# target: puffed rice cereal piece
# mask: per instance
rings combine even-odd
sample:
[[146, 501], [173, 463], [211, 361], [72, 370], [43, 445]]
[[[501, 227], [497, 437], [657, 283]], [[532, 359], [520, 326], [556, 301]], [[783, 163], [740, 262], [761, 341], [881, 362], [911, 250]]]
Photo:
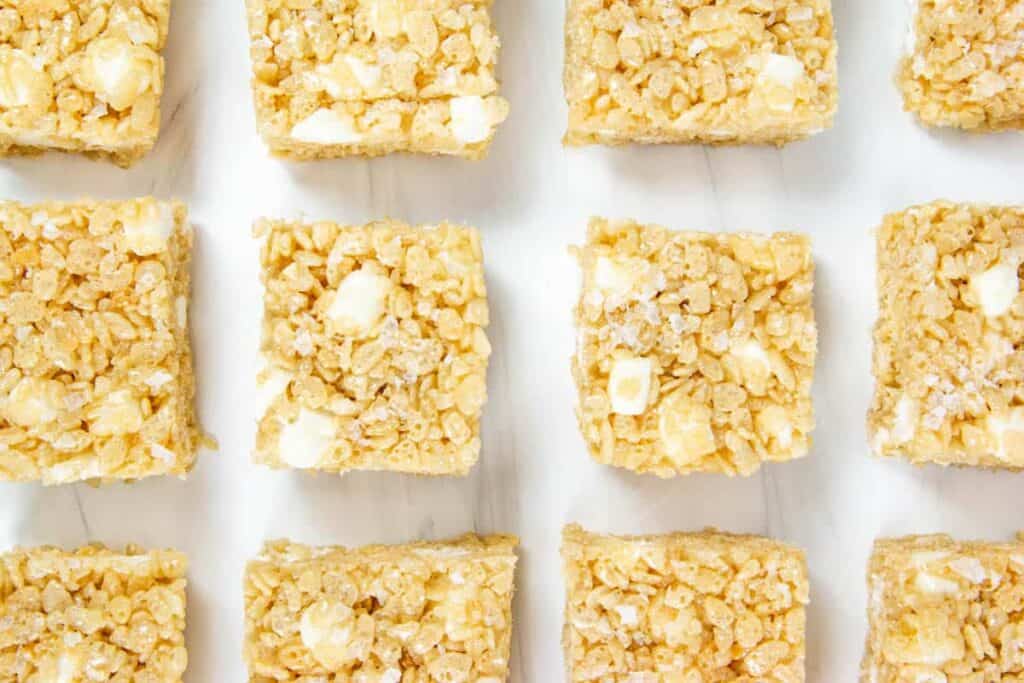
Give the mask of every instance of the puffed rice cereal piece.
[[570, 119], [564, 142], [569, 145], [644, 143], [781, 144], [808, 137], [831, 127], [838, 100], [836, 48], [830, 0], [568, 0], [564, 84]]
[[899, 63], [896, 80], [903, 97], [904, 109], [915, 114], [927, 126], [952, 127], [978, 132], [1024, 128], [1024, 5], [1014, 0], [912, 0], [913, 13], [904, 56]]
[[936, 202], [886, 216], [877, 238], [878, 321], [875, 326], [873, 364], [876, 388], [868, 419], [868, 430], [875, 455], [905, 457], [912, 462], [1024, 469], [1024, 349], [1024, 300], [1020, 295], [1020, 265], [1024, 258], [1024, 208], [971, 205]]
[[277, 0], [247, 0], [256, 113], [260, 132], [273, 154], [296, 159], [328, 158], [355, 155], [374, 156], [400, 151], [460, 156], [469, 159], [483, 159], [498, 125], [506, 119], [510, 106], [499, 96], [495, 68], [499, 42], [490, 19], [491, 0], [302, 0], [294, 3]]
[[575, 311], [578, 336], [573, 371], [579, 394], [577, 416], [591, 455], [598, 462], [665, 477], [699, 471], [749, 475], [767, 461], [784, 461], [805, 456], [810, 448], [813, 414], [810, 390], [813, 377], [817, 335], [812, 303], [813, 264], [808, 237], [790, 233], [768, 235], [673, 232], [662, 227], [596, 218], [590, 221], [585, 245], [576, 252], [583, 274], [583, 289]]
[[806, 606], [810, 594], [804, 552], [771, 539], [710, 531], [653, 536], [603, 536], [590, 533], [575, 525], [568, 525], [563, 532], [562, 558], [566, 583], [566, 605], [563, 643], [569, 683], [596, 681], [606, 683], [732, 681], [776, 681], [780, 683], [803, 683], [804, 676]]
[[163, 91], [164, 61], [162, 54], [168, 35], [170, 0], [0, 0], [0, 156], [57, 150], [107, 158], [125, 168], [146, 154], [156, 142], [160, 122], [160, 98]]
[[215, 446], [198, 427], [194, 406], [195, 389], [188, 326], [192, 230], [183, 204], [144, 199], [110, 202], [46, 203], [32, 206], [0, 201], [0, 480], [33, 481], [56, 484], [86, 480], [132, 480], [162, 474], [185, 475], [193, 466], [199, 446]]
[[252, 683], [290, 680], [365, 683], [426, 683], [430, 681], [459, 681], [467, 683], [501, 683], [507, 680], [512, 626], [511, 606], [518, 539], [512, 536], [466, 536], [444, 542], [386, 546], [376, 545], [353, 550], [340, 547], [310, 547], [283, 541], [269, 542], [256, 560], [249, 563], [245, 575], [245, 655]]
[[387, 470], [436, 475], [465, 475], [476, 462], [480, 449], [480, 415], [486, 399], [486, 368], [491, 349], [485, 331], [489, 318], [479, 233], [475, 229], [447, 224], [418, 227], [388, 220], [363, 226], [343, 226], [331, 223], [301, 224], [260, 220], [254, 233], [263, 239], [262, 262], [265, 297], [263, 352], [267, 364], [258, 378], [267, 406], [258, 426], [255, 461], [266, 465], [342, 473], [353, 469]]
[[76, 683], [80, 681], [135, 681], [139, 683], [180, 683], [188, 662], [184, 633], [186, 624], [186, 557], [173, 550], [144, 551], [129, 545], [122, 554], [93, 544], [69, 553], [53, 547], [19, 549], [0, 555], [0, 680], [10, 683]]
[[868, 568], [869, 632], [860, 679], [862, 683], [945, 683], [983, 681], [1019, 683], [1024, 679], [1024, 631], [1020, 625], [1024, 617], [1024, 539], [1008, 543], [958, 542], [943, 534], [877, 540]]

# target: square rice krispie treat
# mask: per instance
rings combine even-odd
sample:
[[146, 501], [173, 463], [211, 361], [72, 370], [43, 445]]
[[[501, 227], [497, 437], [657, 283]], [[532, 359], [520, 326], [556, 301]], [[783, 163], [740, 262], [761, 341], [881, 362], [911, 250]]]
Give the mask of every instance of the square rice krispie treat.
[[578, 420], [591, 455], [599, 462], [666, 477], [697, 471], [749, 475], [764, 461], [788, 461], [808, 453], [813, 422], [811, 390], [817, 339], [812, 302], [813, 264], [808, 237], [787, 233], [769, 235], [673, 232], [659, 226], [642, 226], [634, 222], [591, 219], [586, 244], [577, 254], [583, 273], [583, 289], [575, 312], [579, 336], [572, 369], [579, 393]]
[[198, 446], [209, 445], [197, 425], [193, 402], [195, 392], [187, 318], [192, 234], [184, 205], [147, 198], [115, 202], [50, 203], [30, 206], [0, 201], [0, 480], [42, 480], [45, 485], [94, 479], [129, 480], [163, 474], [185, 475], [194, 463]]
[[873, 364], [876, 388], [868, 419], [868, 430], [875, 455], [901, 456], [915, 462], [1024, 469], [1024, 302], [1019, 295], [1019, 269], [1024, 256], [1024, 208], [979, 206], [936, 202], [887, 216], [877, 238], [878, 321], [875, 326]]
[[95, 544], [70, 553], [51, 547], [18, 550], [0, 555], [0, 680], [10, 683], [76, 683], [80, 681], [134, 681], [140, 683], [180, 683], [188, 661], [184, 632], [186, 624], [186, 557], [172, 550], [145, 552], [130, 545], [122, 554]]
[[905, 54], [898, 67], [897, 82], [903, 96], [905, 110], [914, 113], [925, 125], [954, 127], [976, 131], [1024, 128], [1024, 55], [1021, 51], [1021, 38], [1024, 33], [1024, 13], [1018, 3], [1005, 0], [912, 0], [913, 13]]
[[805, 628], [809, 586], [804, 552], [767, 538], [719, 533], [712, 530], [699, 533], [623, 537], [594, 535], [573, 524], [563, 531], [562, 557], [566, 584], [566, 607], [563, 641], [569, 683], [596, 681], [607, 683], [632, 683], [636, 681], [771, 681], [798, 683], [804, 682]]
[[266, 364], [258, 379], [266, 408], [258, 427], [255, 461], [277, 468], [287, 467], [343, 473], [349, 470], [386, 470], [435, 475], [465, 475], [476, 462], [480, 449], [480, 414], [486, 399], [486, 370], [491, 349], [485, 331], [489, 317], [479, 234], [475, 229], [447, 224], [417, 227], [387, 220], [363, 226], [343, 226], [331, 223], [301, 224], [264, 220], [257, 223], [255, 233], [264, 240], [261, 256], [265, 289], [263, 352]]
[[566, 145], [644, 143], [781, 144], [813, 135], [831, 126], [838, 102], [836, 51], [830, 0], [568, 0], [564, 86], [570, 111]]
[[1010, 683], [1023, 680], [1024, 658], [1021, 651], [1024, 635], [1021, 624], [1024, 619], [1024, 541], [1006, 543], [957, 542], [944, 534], [876, 540], [868, 570], [869, 632], [860, 681], [867, 683], [1000, 681]]
[[297, 159], [333, 158], [352, 155], [373, 156], [399, 151], [449, 155], [472, 159], [483, 159], [498, 125], [506, 119], [510, 106], [499, 96], [495, 68], [499, 42], [490, 18], [491, 0], [306, 0], [298, 3], [275, 0], [247, 0], [256, 114], [259, 131], [274, 154]]
[[511, 606], [518, 539], [508, 536], [466, 536], [444, 542], [386, 546], [376, 545], [353, 550], [341, 547], [310, 547], [283, 541], [268, 543], [257, 559], [249, 563], [245, 575], [245, 655], [252, 683], [290, 680], [401, 683], [436, 681], [463, 681], [467, 683], [499, 683], [507, 681], [512, 624]]
[[0, 0], [0, 155], [35, 153], [47, 150], [58, 150], [106, 157], [126, 167], [147, 153], [156, 142], [160, 121], [159, 103], [163, 88], [164, 60], [161, 54], [167, 39], [171, 0]]

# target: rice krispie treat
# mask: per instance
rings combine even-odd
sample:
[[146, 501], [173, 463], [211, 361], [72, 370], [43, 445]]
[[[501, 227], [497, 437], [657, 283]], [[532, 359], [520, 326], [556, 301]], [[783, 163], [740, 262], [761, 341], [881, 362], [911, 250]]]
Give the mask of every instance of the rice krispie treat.
[[1024, 540], [1007, 543], [958, 542], [945, 535], [932, 535], [877, 540], [868, 568], [869, 632], [861, 676], [862, 683], [888, 683], [954, 681], [999, 681], [1010, 683], [1023, 680], [1024, 661], [1021, 651], [1024, 640], [1021, 623], [1024, 618]]
[[632, 683], [636, 681], [771, 681], [798, 683], [804, 682], [805, 626], [809, 587], [804, 552], [767, 538], [726, 534], [709, 530], [701, 533], [619, 537], [590, 534], [575, 524], [564, 528], [562, 554], [567, 598], [563, 642], [569, 683], [596, 681], [604, 683]]
[[0, 680], [10, 683], [74, 683], [80, 681], [135, 681], [139, 683], [180, 683], [188, 661], [184, 634], [186, 618], [186, 557], [170, 549], [148, 552], [129, 546], [122, 554], [94, 544], [69, 553], [49, 546], [0, 554]]
[[124, 167], [132, 164], [153, 147], [158, 134], [160, 119], [159, 103], [163, 88], [164, 60], [161, 54], [167, 39], [171, 0], [0, 0], [0, 156], [58, 150], [105, 157]]
[[914, 12], [907, 41], [906, 52], [897, 70], [897, 83], [903, 96], [905, 110], [913, 113], [926, 125], [955, 127], [975, 131], [1024, 128], [1024, 55], [1021, 51], [1021, 40], [1024, 33], [1024, 10], [1020, 4], [1011, 0], [913, 0]]
[[486, 399], [486, 368], [491, 349], [485, 331], [489, 317], [479, 234], [475, 229], [447, 224], [419, 227], [388, 221], [361, 226], [342, 226], [331, 223], [300, 224], [263, 220], [256, 225], [256, 235], [265, 239], [262, 250], [263, 281], [266, 287], [263, 350], [267, 365], [258, 378], [267, 406], [258, 427], [255, 460], [262, 464], [342, 473], [352, 469], [389, 470], [436, 475], [466, 475], [480, 452], [480, 414]]
[[1024, 468], [1024, 351], [1024, 303], [1019, 295], [1019, 268], [1024, 256], [1024, 208], [976, 206], [937, 202], [887, 216], [878, 234], [878, 320], [875, 326], [873, 364], [876, 386], [867, 425], [875, 455], [902, 456], [913, 462], [1012, 468]]
[[163, 474], [185, 475], [193, 466], [198, 447], [214, 445], [201, 434], [193, 407], [195, 390], [187, 319], [192, 233], [184, 204], [145, 199], [113, 202], [50, 203], [30, 206], [0, 201], [0, 480], [39, 480], [48, 485], [89, 479], [128, 480]]
[[484, 158], [497, 126], [504, 121], [510, 111], [507, 101], [499, 97], [495, 66], [499, 43], [490, 19], [491, 0], [311, 0], [288, 4], [275, 0], [247, 0], [256, 113], [260, 133], [274, 154], [297, 159], [331, 158], [352, 155], [374, 156], [399, 151], [451, 155], [472, 159]]
[[390, 546], [370, 546], [354, 550], [338, 547], [313, 548], [284, 541], [269, 542], [256, 560], [249, 563], [245, 575], [245, 655], [252, 683], [288, 680], [406, 683], [434, 681], [462, 681], [468, 683], [500, 683], [507, 680], [512, 623], [511, 607], [517, 538], [508, 536], [466, 536], [451, 541]]
[[634, 222], [591, 219], [586, 244], [577, 254], [583, 273], [583, 289], [575, 312], [579, 338], [572, 369], [579, 393], [578, 420], [591, 455], [599, 462], [665, 477], [697, 471], [749, 475], [763, 462], [791, 460], [807, 454], [814, 420], [810, 393], [816, 349], [816, 329], [812, 305], [813, 265], [808, 237], [783, 232], [769, 236], [673, 232], [659, 226], [642, 226]]
[[564, 86], [570, 112], [566, 145], [644, 143], [784, 143], [813, 135], [831, 126], [838, 102], [836, 51], [830, 0], [568, 0]]

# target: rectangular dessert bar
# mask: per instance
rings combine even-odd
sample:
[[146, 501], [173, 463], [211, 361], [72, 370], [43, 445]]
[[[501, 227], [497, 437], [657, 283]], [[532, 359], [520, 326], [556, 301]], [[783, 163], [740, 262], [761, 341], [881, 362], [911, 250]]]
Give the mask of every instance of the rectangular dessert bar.
[[161, 54], [168, 35], [170, 0], [58, 0], [43, 2], [36, 0], [0, 0], [0, 156], [58, 150], [107, 157], [123, 167], [132, 164], [154, 146], [160, 123], [160, 98], [163, 90], [164, 60]]
[[914, 9], [904, 57], [900, 60], [896, 80], [903, 97], [905, 111], [914, 113], [925, 125], [952, 127], [981, 132], [996, 130], [1024, 128], [1024, 57], [1020, 45], [1024, 27], [1024, 13], [1015, 5], [1004, 0], [914, 0], [911, 4]]
[[970, 205], [936, 202], [886, 216], [877, 238], [878, 319], [874, 331], [873, 367], [876, 384], [867, 427], [875, 455], [902, 456], [915, 463], [928, 462], [1018, 469], [1024, 467], [1024, 310], [1021, 299], [1019, 269], [1024, 256], [1024, 208]]
[[590, 221], [585, 245], [576, 252], [583, 272], [583, 289], [575, 312], [579, 338], [572, 369], [579, 393], [577, 411], [580, 427], [592, 457], [599, 462], [665, 477], [699, 471], [749, 475], [764, 462], [790, 460], [808, 453], [813, 422], [811, 395], [817, 336], [812, 304], [813, 264], [808, 237], [785, 232], [767, 236], [747, 234], [673, 232], [661, 227], [595, 218]]
[[180, 683], [188, 661], [184, 634], [186, 623], [186, 557], [172, 550], [145, 552], [130, 545], [122, 554], [94, 544], [72, 552], [46, 547], [0, 553], [0, 680], [11, 683], [99, 681], [136, 681], [140, 683]]
[[268, 543], [258, 558], [249, 563], [245, 574], [245, 655], [252, 683], [288, 680], [378, 681], [385, 683], [440, 681], [499, 683], [507, 680], [512, 626], [511, 606], [518, 539], [508, 536], [466, 536], [444, 542], [386, 546], [376, 545], [354, 550], [338, 547], [309, 547], [282, 541]]
[[1024, 542], [1019, 538], [1011, 543], [957, 542], [944, 534], [876, 540], [868, 570], [869, 632], [860, 680], [864, 683], [903, 683], [907, 681], [1020, 681], [1021, 665], [1019, 624], [1024, 617], [1020, 596], [1024, 590]]
[[643, 143], [705, 143], [712, 144], [767, 143], [779, 145], [813, 135], [831, 126], [838, 102], [836, 51], [830, 0], [777, 0], [768, 2], [741, 0], [567, 0], [564, 85], [570, 116], [565, 141], [568, 145]]
[[567, 599], [563, 639], [569, 682], [632, 683], [636, 681], [755, 681], [804, 682], [806, 605], [810, 596], [804, 552], [770, 539], [706, 531], [701, 533], [619, 537], [590, 534], [575, 524], [564, 529], [562, 551]]
[[373, 156], [399, 151], [452, 155], [473, 159], [483, 158], [497, 127], [508, 116], [508, 102], [499, 96], [495, 68], [499, 42], [490, 18], [491, 0], [312, 0], [300, 3], [247, 0], [256, 114], [260, 133], [273, 153], [291, 158], [308, 159], [356, 155]]
[[163, 474], [185, 475], [193, 465], [198, 447], [206, 442], [197, 425], [193, 402], [195, 392], [187, 318], [192, 234], [184, 204], [145, 199], [113, 202], [46, 203], [33, 206], [0, 201], [0, 480], [41, 480], [45, 485], [94, 479], [128, 480]]
[[490, 348], [485, 332], [489, 317], [479, 234], [475, 229], [447, 224], [419, 227], [388, 221], [361, 226], [343, 226], [331, 223], [302, 224], [261, 220], [254, 230], [264, 241], [261, 255], [265, 293], [263, 352], [267, 365], [258, 378], [267, 406], [258, 427], [255, 460], [265, 465], [342, 472], [355, 469], [388, 470], [438, 475], [466, 475], [480, 452], [480, 414], [486, 399], [486, 372]]

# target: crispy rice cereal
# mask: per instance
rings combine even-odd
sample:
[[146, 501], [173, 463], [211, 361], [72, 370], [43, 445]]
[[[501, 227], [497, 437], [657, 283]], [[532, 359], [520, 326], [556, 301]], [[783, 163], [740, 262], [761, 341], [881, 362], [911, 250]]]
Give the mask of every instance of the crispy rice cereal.
[[495, 70], [499, 41], [490, 19], [491, 0], [262, 0], [247, 0], [254, 76], [252, 80], [259, 130], [272, 152], [289, 158], [308, 159], [356, 155], [373, 156], [399, 151], [452, 155], [472, 159], [483, 158], [498, 125], [508, 116], [508, 102], [499, 96]]
[[94, 545], [70, 552], [48, 547], [0, 553], [0, 680], [11, 683], [106, 681], [149, 683], [180, 683], [188, 661], [184, 635], [186, 616], [186, 557], [172, 550], [145, 552], [130, 545], [122, 554]]
[[566, 145], [645, 143], [784, 143], [813, 135], [831, 126], [838, 100], [836, 54], [830, 0], [568, 0], [564, 88], [570, 111]]
[[861, 676], [862, 683], [949, 682], [986, 682], [1019, 683], [1024, 681], [1024, 564], [1024, 542], [998, 543], [959, 543], [944, 534], [877, 540], [868, 570], [869, 632]]
[[475, 229], [445, 224], [415, 228], [399, 222], [379, 222], [363, 226], [340, 226], [332, 223], [300, 224], [260, 220], [255, 233], [265, 239], [262, 254], [263, 280], [266, 287], [263, 352], [268, 365], [258, 377], [267, 406], [258, 429], [255, 460], [265, 465], [342, 472], [355, 469], [389, 470], [438, 475], [466, 475], [479, 456], [480, 446], [480, 414], [486, 399], [486, 371], [490, 348], [485, 332], [489, 317], [479, 234]]
[[586, 244], [576, 253], [583, 271], [583, 289], [575, 312], [579, 338], [572, 368], [579, 393], [578, 420], [591, 454], [599, 462], [666, 477], [697, 471], [750, 475], [765, 461], [785, 461], [807, 454], [814, 420], [810, 393], [816, 349], [816, 330], [812, 305], [813, 265], [808, 237], [785, 232], [769, 236], [673, 232], [659, 226], [642, 226], [634, 222], [591, 219]]
[[161, 55], [168, 35], [170, 0], [0, 0], [0, 156], [59, 150], [109, 158], [120, 166], [128, 166], [149, 151], [156, 141], [160, 120], [159, 103], [163, 88], [164, 61]]
[[194, 385], [187, 319], [192, 235], [184, 205], [147, 198], [120, 202], [50, 203], [32, 206], [0, 201], [0, 480], [40, 480], [49, 485], [91, 479], [133, 479], [162, 474], [184, 475], [193, 465], [199, 445], [211, 445], [200, 433], [193, 406]]
[[422, 683], [437, 681], [476, 683], [500, 683], [507, 680], [512, 623], [511, 608], [517, 539], [509, 536], [466, 536], [446, 542], [366, 547], [354, 550], [338, 547], [313, 548], [284, 541], [268, 543], [258, 559], [249, 563], [245, 577], [246, 633], [245, 655], [252, 683], [270, 683], [285, 680], [322, 681], [333, 680], [357, 683]]
[[887, 216], [878, 234], [878, 320], [875, 327], [873, 367], [877, 386], [868, 419], [868, 429], [876, 455], [905, 457], [915, 463], [929, 462], [1019, 469], [1024, 467], [1024, 356], [1024, 303], [1019, 296], [1019, 267], [1024, 257], [1024, 208], [966, 205], [938, 202]]
[[916, 9], [912, 17], [906, 52], [898, 67], [897, 82], [903, 96], [905, 109], [917, 115], [923, 124], [933, 126], [948, 126], [977, 131], [1024, 128], [1024, 54], [1021, 47], [1024, 34], [1024, 4], [1014, 0], [911, 0]]
[[733, 681], [766, 681], [794, 683], [804, 682], [805, 608], [810, 594], [804, 552], [770, 539], [706, 531], [701, 533], [622, 537], [594, 535], [573, 524], [564, 529], [562, 551], [567, 597], [563, 642], [569, 683], [596, 681], [603, 683]]

